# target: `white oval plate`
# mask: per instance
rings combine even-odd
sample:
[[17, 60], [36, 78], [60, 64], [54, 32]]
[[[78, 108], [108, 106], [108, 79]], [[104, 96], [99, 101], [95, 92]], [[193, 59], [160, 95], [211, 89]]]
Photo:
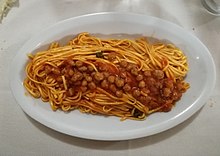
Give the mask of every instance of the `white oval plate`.
[[[83, 138], [99, 140], [127, 140], [152, 135], [164, 131], [177, 125], [191, 116], [202, 107], [207, 100], [214, 86], [216, 74], [213, 60], [207, 48], [194, 36], [182, 28], [176, 25], [158, 18], [138, 14], [116, 13], [97, 13], [71, 18], [60, 22], [39, 33], [27, 42], [20, 50], [12, 62], [10, 80], [11, 89], [17, 101], [25, 113], [44, 125], [60, 132], [70, 135]], [[24, 88], [22, 83], [25, 76], [24, 69], [27, 60], [27, 54], [36, 51], [36, 49], [56, 40], [63, 40], [68, 38], [71, 36], [84, 31], [97, 34], [136, 34], [147, 36], [152, 36], [159, 39], [168, 40], [183, 50], [188, 59], [189, 67], [190, 69], [186, 79], [191, 85], [190, 89], [184, 94], [182, 98], [170, 112], [166, 113], [156, 113], [151, 115], [144, 121], [139, 121], [127, 120], [122, 122], [116, 117], [107, 117], [96, 115], [83, 114], [76, 110], [69, 113], [65, 113], [61, 111], [52, 111], [48, 103], [43, 103], [40, 99], [35, 99], [30, 96], [25, 95], [26, 90]]]

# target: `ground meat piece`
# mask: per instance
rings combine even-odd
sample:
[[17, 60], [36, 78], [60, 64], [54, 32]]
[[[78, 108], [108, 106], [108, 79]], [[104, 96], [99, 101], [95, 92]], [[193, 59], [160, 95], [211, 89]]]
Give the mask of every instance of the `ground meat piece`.
[[92, 77], [87, 75], [85, 77], [86, 81], [91, 82], [92, 81]]
[[146, 88], [142, 88], [141, 91], [145, 94], [151, 93], [150, 92], [150, 90], [149, 89], [145, 87]]
[[125, 90], [123, 91], [129, 92], [131, 90], [131, 86], [129, 84], [125, 84], [123, 88]]
[[61, 71], [62, 74], [66, 74], [67, 73], [67, 69], [65, 68], [64, 67]]
[[173, 105], [169, 103], [169, 104], [164, 105], [162, 109], [160, 109], [164, 112], [168, 112], [172, 109]]
[[92, 77], [95, 77], [93, 76], [97, 73], [95, 71], [90, 74]]
[[140, 102], [146, 105], [147, 104], [151, 101], [151, 97], [149, 96], [141, 96], [140, 98]]
[[109, 56], [107, 56], [109, 61], [113, 61], [116, 57], [117, 56], [116, 53], [112, 52], [107, 55]]
[[104, 66], [100, 66], [98, 67], [99, 71], [105, 71], [106, 69], [106, 67]]
[[115, 94], [116, 94], [117, 97], [121, 98], [123, 96], [123, 92], [121, 90], [117, 90]]
[[116, 76], [115, 83], [118, 88], [119, 86], [119, 88], [124, 86], [124, 79], [117, 77]]
[[67, 96], [73, 96], [74, 94], [74, 89], [73, 88], [69, 88], [67, 92]]
[[72, 69], [69, 69], [68, 71], [68, 75], [71, 76], [73, 76], [74, 72]]
[[114, 94], [116, 91], [117, 90], [115, 85], [114, 84], [110, 84], [109, 88]]
[[155, 85], [156, 81], [154, 78], [150, 77], [149, 76], [146, 80], [146, 84], [151, 86], [154, 85]]
[[181, 82], [177, 82], [176, 86], [178, 91], [181, 91], [179, 92], [184, 93], [186, 90], [184, 86], [184, 85], [183, 81], [181, 84]]
[[87, 66], [88, 70], [88, 71], [93, 72], [94, 70], [94, 69], [91, 65]]
[[161, 81], [156, 81], [155, 83], [155, 87], [160, 89], [163, 88], [163, 85]]
[[106, 72], [103, 72], [104, 76], [104, 77], [108, 78], [110, 74], [111, 73]]
[[96, 84], [94, 82], [90, 82], [89, 84], [88, 82], [88, 87], [93, 90], [94, 89], [96, 88]]
[[140, 81], [138, 86], [141, 88], [144, 88], [146, 84], [145, 85], [145, 81], [141, 80], [143, 81]]
[[157, 102], [151, 100], [148, 105], [150, 109], [154, 109], [160, 106], [159, 105]]
[[128, 62], [124, 60], [123, 59], [120, 63], [121, 67], [126, 68], [128, 66]]
[[144, 75], [148, 77], [152, 76], [151, 75], [151, 71], [150, 70], [146, 70], [145, 72], [144, 70]]
[[141, 92], [137, 89], [136, 88], [133, 92], [133, 96], [135, 97], [139, 97], [141, 94]]
[[75, 62], [75, 64], [78, 68], [79, 67], [83, 66], [83, 62], [78, 60], [78, 61]]
[[82, 86], [87, 86], [88, 82], [85, 80], [82, 81]]
[[51, 70], [53, 74], [59, 75], [60, 74], [60, 70], [57, 68], [52, 68], [52, 70]]
[[164, 83], [165, 83], [165, 87], [170, 88], [171, 90], [175, 87], [174, 86], [173, 80], [169, 79], [166, 79]]
[[109, 85], [107, 80], [105, 78], [101, 83], [101, 87], [105, 89], [109, 89], [108, 88]]
[[98, 81], [100, 81], [104, 79], [104, 74], [99, 72], [96, 72], [94, 76], [94, 78]]
[[128, 64], [126, 68], [127, 71], [129, 71], [133, 68], [133, 64], [129, 63]]
[[72, 76], [71, 81], [75, 82], [79, 80], [82, 80], [83, 76], [83, 74], [79, 72], [77, 72]]
[[176, 91], [174, 91], [172, 95], [172, 97], [175, 101], [180, 99], [182, 95], [182, 93], [180, 91], [179, 93]]
[[164, 77], [164, 72], [161, 70], [154, 70], [152, 73], [155, 78], [159, 79], [163, 79]]
[[52, 67], [48, 65], [47, 64], [44, 68], [45, 73], [47, 74], [51, 73], [52, 69]]
[[77, 69], [82, 72], [83, 72], [87, 71], [88, 68], [86, 66], [82, 66]]
[[157, 95], [158, 94], [160, 93], [158, 88], [154, 87], [156, 86], [152, 86], [148, 89], [150, 89], [150, 93], [153, 94]]
[[168, 97], [170, 96], [171, 92], [170, 88], [164, 88], [163, 91], [163, 96]]
[[73, 60], [69, 59], [68, 58], [67, 63], [71, 66], [75, 66], [75, 62]]
[[86, 92], [87, 91], [87, 87], [85, 86], [81, 86], [80, 88], [82, 92]]
[[131, 74], [137, 76], [138, 74], [138, 68], [134, 66], [131, 70]]
[[136, 76], [136, 80], [139, 81], [143, 80], [143, 75], [139, 74]]
[[112, 75], [108, 77], [108, 81], [111, 83], [114, 83], [115, 81], [115, 76]]

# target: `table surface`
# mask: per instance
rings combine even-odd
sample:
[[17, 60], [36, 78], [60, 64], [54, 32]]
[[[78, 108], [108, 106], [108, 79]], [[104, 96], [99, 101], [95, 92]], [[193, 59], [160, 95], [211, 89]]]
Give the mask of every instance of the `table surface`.
[[[172, 0], [110, 0], [61, 0], [20, 0], [8, 13], [1, 22], [0, 27], [0, 73], [1, 77], [0, 86], [0, 155], [15, 155], [19, 156], [34, 155], [78, 155], [82, 156], [87, 155], [178, 155], [184, 155], [216, 156], [220, 154], [220, 95], [220, 74], [219, 70], [220, 66], [220, 17], [214, 16], [210, 14], [204, 9], [199, 0], [180, 0], [176, 1]], [[187, 120], [175, 127], [159, 134], [139, 139], [127, 141], [115, 141], [111, 142], [87, 140], [69, 136], [55, 131], [44, 126], [27, 116], [22, 110], [16, 102], [10, 90], [8, 77], [10, 64], [13, 58], [24, 43], [31, 37], [43, 29], [59, 21], [80, 15], [97, 12], [104, 12], [108, 11], [133, 12], [158, 17], [170, 21], [179, 25], [199, 38], [207, 47], [210, 51], [214, 59], [217, 71], [217, 80], [216, 85], [208, 101], [204, 101], [204, 107]]]

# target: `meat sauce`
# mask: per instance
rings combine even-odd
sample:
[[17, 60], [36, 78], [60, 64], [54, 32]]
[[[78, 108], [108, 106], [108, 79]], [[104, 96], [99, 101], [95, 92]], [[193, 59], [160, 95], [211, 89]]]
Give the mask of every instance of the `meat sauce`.
[[64, 89], [64, 86], [62, 76], [65, 76], [66, 84], [67, 85], [66, 92], [66, 96], [74, 96], [79, 91], [85, 92], [89, 90], [95, 90], [98, 86], [111, 94], [116, 96], [120, 99], [126, 93], [130, 94], [137, 100], [148, 107], [150, 111], [151, 110], [161, 107], [159, 111], [166, 112], [170, 111], [175, 102], [181, 99], [182, 93], [186, 91], [182, 81], [177, 81], [175, 82], [171, 79], [167, 78], [162, 70], [152, 70], [140, 71], [137, 65], [128, 62], [124, 60], [114, 66], [109, 63], [99, 61], [95, 61], [91, 62], [95, 65], [98, 71], [95, 71], [93, 67], [90, 65], [80, 61], [74, 61], [69, 59], [63, 63], [63, 64], [56, 68], [49, 65], [45, 65], [44, 69], [46, 74], [56, 79], [57, 83], [57, 87]]

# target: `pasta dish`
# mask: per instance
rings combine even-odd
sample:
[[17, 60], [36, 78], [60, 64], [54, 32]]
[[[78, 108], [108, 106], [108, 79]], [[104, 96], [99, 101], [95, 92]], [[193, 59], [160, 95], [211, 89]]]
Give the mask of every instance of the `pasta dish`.
[[77, 109], [83, 113], [98, 114], [109, 116], [115, 116], [119, 117], [123, 120], [128, 119], [143, 120], [149, 115], [155, 112], [166, 112], [170, 111], [177, 101], [181, 99], [183, 93], [189, 88], [189, 84], [183, 81], [188, 71], [187, 58], [181, 50], [172, 44], [165, 44], [160, 42], [152, 43], [148, 41], [146, 37], [137, 38], [133, 40], [129, 39], [102, 39], [85, 32], [79, 34], [71, 40], [65, 45], [61, 45], [57, 42], [51, 43], [47, 50], [41, 51], [28, 55], [29, 61], [26, 66], [26, 77], [23, 84], [27, 91], [35, 98], [40, 98], [45, 102], [49, 102], [51, 107], [54, 111], [59, 109], [65, 111], [69, 111]]

